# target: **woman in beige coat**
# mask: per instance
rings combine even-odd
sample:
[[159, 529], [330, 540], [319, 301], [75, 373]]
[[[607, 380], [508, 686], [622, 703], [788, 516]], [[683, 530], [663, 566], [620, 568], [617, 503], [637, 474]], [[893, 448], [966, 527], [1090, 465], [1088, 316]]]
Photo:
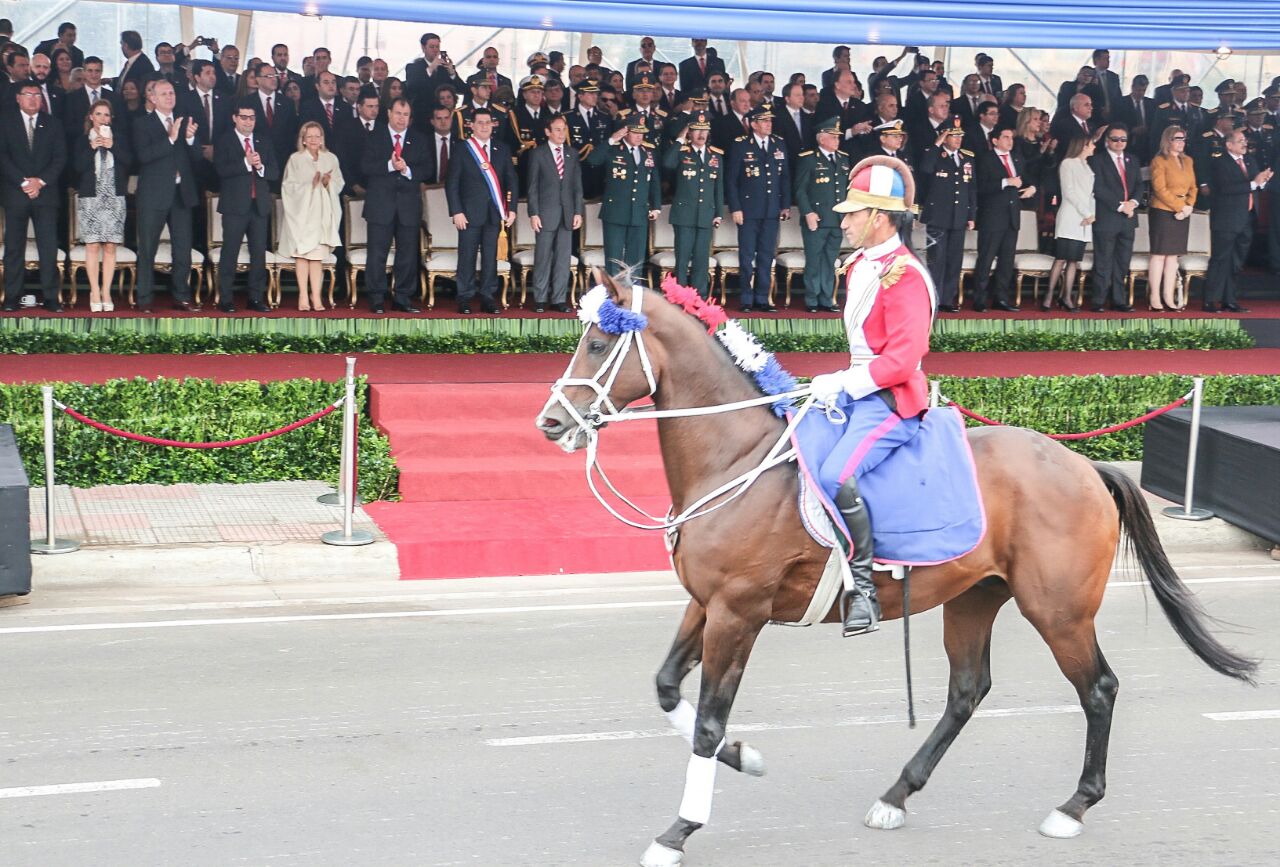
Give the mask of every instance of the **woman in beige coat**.
[[281, 186], [284, 217], [279, 236], [278, 255], [294, 260], [299, 291], [298, 306], [299, 311], [322, 310], [323, 263], [340, 244], [339, 231], [341, 208], [339, 193], [344, 184], [337, 157], [326, 149], [323, 129], [319, 123], [307, 122], [301, 128], [298, 135], [298, 150], [290, 157], [285, 169]]

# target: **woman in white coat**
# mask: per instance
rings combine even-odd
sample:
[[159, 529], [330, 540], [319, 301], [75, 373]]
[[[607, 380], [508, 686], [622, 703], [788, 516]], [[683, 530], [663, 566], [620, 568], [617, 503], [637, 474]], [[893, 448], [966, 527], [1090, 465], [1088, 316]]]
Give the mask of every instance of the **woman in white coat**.
[[323, 262], [340, 243], [339, 226], [341, 211], [339, 195], [344, 183], [337, 157], [325, 148], [324, 130], [319, 123], [309, 122], [302, 125], [298, 135], [298, 150], [290, 157], [285, 169], [281, 186], [284, 218], [279, 237], [278, 255], [294, 260], [299, 291], [298, 306], [299, 311], [322, 310]]
[[1077, 312], [1078, 306], [1071, 301], [1072, 290], [1079, 264], [1083, 258], [1085, 247], [1092, 239], [1092, 224], [1095, 218], [1094, 174], [1087, 161], [1095, 152], [1096, 142], [1091, 138], [1079, 135], [1070, 142], [1065, 157], [1059, 164], [1060, 204], [1055, 223], [1055, 259], [1050, 274], [1047, 293], [1040, 305], [1041, 310], [1047, 311], [1051, 309], [1059, 279], [1063, 280], [1063, 288], [1058, 300], [1061, 306], [1069, 312]]

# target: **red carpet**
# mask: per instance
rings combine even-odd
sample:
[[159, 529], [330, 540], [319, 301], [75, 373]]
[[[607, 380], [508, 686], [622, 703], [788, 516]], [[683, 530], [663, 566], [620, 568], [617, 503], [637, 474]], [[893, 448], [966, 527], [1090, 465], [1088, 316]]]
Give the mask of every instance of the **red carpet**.
[[[666, 568], [668, 562], [661, 534], [631, 529], [612, 518], [589, 494], [584, 477], [584, 454], [567, 455], [537, 432], [533, 423], [548, 394], [542, 383], [462, 385], [375, 385], [370, 406], [375, 424], [389, 435], [401, 474], [402, 503], [371, 503], [366, 509], [397, 546], [402, 579], [634, 571]], [[616, 486], [650, 513], [664, 513], [670, 502], [658, 452], [654, 423], [612, 427], [602, 462]]]
[[[0, 383], [67, 381], [96, 383], [115, 378], [146, 377], [196, 377], [227, 381], [253, 380], [266, 381], [296, 378], [340, 379], [345, 369], [343, 356], [298, 354], [246, 355], [156, 355], [53, 354], [47, 355], [0, 355]], [[1069, 352], [936, 353], [925, 358], [925, 372], [930, 375], [987, 376], [1179, 373], [1183, 374], [1280, 374], [1280, 349], [1244, 350], [1152, 350]], [[358, 354], [357, 372], [375, 383], [528, 382], [548, 385], [563, 373], [568, 356], [551, 354], [487, 355], [396, 355]], [[845, 366], [848, 358], [837, 353], [782, 353], [779, 360], [795, 375], [808, 376]]]

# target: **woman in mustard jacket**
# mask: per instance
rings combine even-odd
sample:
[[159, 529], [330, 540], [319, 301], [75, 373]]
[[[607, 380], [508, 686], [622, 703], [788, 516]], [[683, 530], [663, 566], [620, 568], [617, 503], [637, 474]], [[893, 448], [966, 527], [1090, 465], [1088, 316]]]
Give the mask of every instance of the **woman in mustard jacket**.
[[1163, 133], [1158, 154], [1150, 164], [1152, 195], [1149, 207], [1150, 259], [1148, 278], [1148, 304], [1152, 311], [1182, 310], [1186, 303], [1185, 297], [1179, 302], [1177, 291], [1179, 256], [1187, 254], [1189, 222], [1197, 196], [1196, 178], [1192, 159], [1186, 153], [1187, 131], [1179, 126], [1169, 126]]

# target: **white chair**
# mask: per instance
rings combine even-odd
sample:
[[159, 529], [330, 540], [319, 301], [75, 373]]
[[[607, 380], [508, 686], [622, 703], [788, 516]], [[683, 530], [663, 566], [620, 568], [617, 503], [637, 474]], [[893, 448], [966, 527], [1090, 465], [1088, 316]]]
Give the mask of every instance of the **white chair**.
[[[205, 271], [211, 300], [222, 302], [218, 297], [219, 275], [223, 234], [222, 216], [217, 212], [219, 197], [216, 193], [206, 193], [208, 267]], [[267, 296], [269, 301], [272, 287], [276, 280], [277, 257], [271, 248], [264, 253], [268, 280]], [[235, 266], [236, 273], [248, 273], [251, 262], [247, 239], [242, 239]], [[168, 242], [168, 229], [167, 224], [162, 234], [161, 243], [156, 255], [156, 268], [161, 271], [162, 253], [172, 256], [171, 246]], [[198, 251], [192, 250], [192, 267], [196, 268]], [[199, 303], [199, 289], [197, 289], [197, 303]], [[169, 262], [171, 268], [172, 261], [170, 257]]]
[[604, 272], [606, 263], [603, 247], [602, 225], [600, 219], [601, 201], [587, 201], [584, 210], [584, 223], [580, 237], [580, 251], [581, 267], [584, 272], [583, 286], [589, 285], [588, 273], [598, 269]]
[[1039, 233], [1037, 215], [1035, 211], [1022, 211], [1020, 215], [1020, 224], [1016, 243], [1014, 261], [1016, 274], [1015, 303], [1021, 306], [1024, 280], [1027, 276], [1033, 278], [1033, 298], [1038, 296], [1039, 279], [1048, 276], [1052, 268], [1054, 257], [1039, 252]]
[[[346, 243], [348, 298], [349, 308], [355, 308], [357, 299], [357, 277], [368, 269], [368, 244], [367, 224], [364, 218], [364, 198], [347, 198], [344, 202], [344, 223]], [[389, 281], [389, 288], [393, 288], [395, 243], [394, 237], [390, 245], [385, 270]]]
[[[77, 275], [80, 270], [87, 270], [87, 247], [81, 242], [78, 223], [77, 198], [76, 192], [73, 188], [68, 195], [69, 230], [71, 246], [68, 256], [68, 265], [70, 288], [69, 306], [73, 307], [77, 304], [78, 292]], [[129, 249], [118, 243], [115, 247], [116, 259], [116, 267], [119, 277], [119, 285], [122, 298], [126, 293], [126, 285], [136, 285], [137, 273], [137, 260], [135, 251]], [[110, 300], [111, 286], [106, 286], [107, 296]], [[130, 283], [126, 284], [126, 274], [130, 276]], [[132, 296], [131, 288], [128, 297]]]
[[[284, 272], [296, 272], [296, 265], [293, 259], [273, 253], [275, 261], [274, 276], [268, 296], [270, 306], [278, 308], [281, 303], [281, 277]], [[332, 251], [322, 262], [322, 270], [328, 277], [328, 307], [332, 309], [335, 305], [336, 273], [337, 257]], [[284, 222], [284, 211], [283, 200], [275, 195], [271, 239], [272, 252], [279, 249], [279, 238]]]
[[1148, 212], [1139, 212], [1138, 217], [1138, 223], [1135, 233], [1133, 250], [1130, 260], [1127, 279], [1128, 293], [1128, 303], [1131, 307], [1134, 302], [1136, 280], [1140, 278], [1147, 281], [1150, 264], [1150, 241], [1149, 218]]
[[[517, 218], [512, 230], [512, 244], [511, 267], [520, 269], [515, 277], [520, 287], [520, 306], [526, 302], [530, 273], [535, 264], [534, 248], [536, 241], [536, 234], [533, 230], [528, 213], [527, 203], [521, 201], [517, 207]], [[576, 299], [580, 264], [578, 257], [570, 254], [570, 296]], [[504, 292], [503, 305], [507, 303]]]
[[[1196, 277], [1204, 278], [1208, 269], [1211, 247], [1210, 222], [1208, 213], [1195, 212], [1190, 217], [1187, 254], [1179, 258], [1179, 266], [1182, 272], [1184, 296], [1181, 300], [1182, 305], [1186, 305], [1190, 297], [1191, 280]], [[1280, 217], [1280, 215], [1273, 215], [1273, 219]]]
[[791, 303], [791, 288], [792, 278], [798, 273], [803, 276], [805, 261], [801, 223], [802, 219], [798, 208], [792, 207], [788, 220], [780, 223], [777, 252], [774, 265], [782, 269], [784, 289], [784, 306], [789, 307]]
[[964, 285], [966, 276], [972, 276], [976, 268], [977, 260], [977, 230], [966, 230], [962, 254], [962, 263], [958, 286], [957, 305], [963, 305], [965, 297]]
[[[458, 233], [450, 215], [445, 191], [442, 185], [427, 186], [424, 195], [424, 217], [429, 227], [435, 227], [428, 234], [429, 240], [428, 249], [423, 261], [423, 268], [426, 278], [426, 295], [428, 308], [435, 305], [435, 280], [440, 277], [447, 277], [456, 280], [458, 265]], [[501, 287], [503, 307], [507, 306], [507, 293], [512, 271], [510, 259], [499, 256], [497, 263], [497, 272]], [[478, 250], [476, 260], [478, 270], [481, 256]], [[512, 243], [512, 236], [509, 229], [508, 244]]]
[[721, 306], [726, 303], [727, 279], [730, 274], [739, 275], [740, 269], [737, 228], [727, 211], [722, 218], [720, 226], [712, 231], [712, 258], [715, 262], [719, 277]]

